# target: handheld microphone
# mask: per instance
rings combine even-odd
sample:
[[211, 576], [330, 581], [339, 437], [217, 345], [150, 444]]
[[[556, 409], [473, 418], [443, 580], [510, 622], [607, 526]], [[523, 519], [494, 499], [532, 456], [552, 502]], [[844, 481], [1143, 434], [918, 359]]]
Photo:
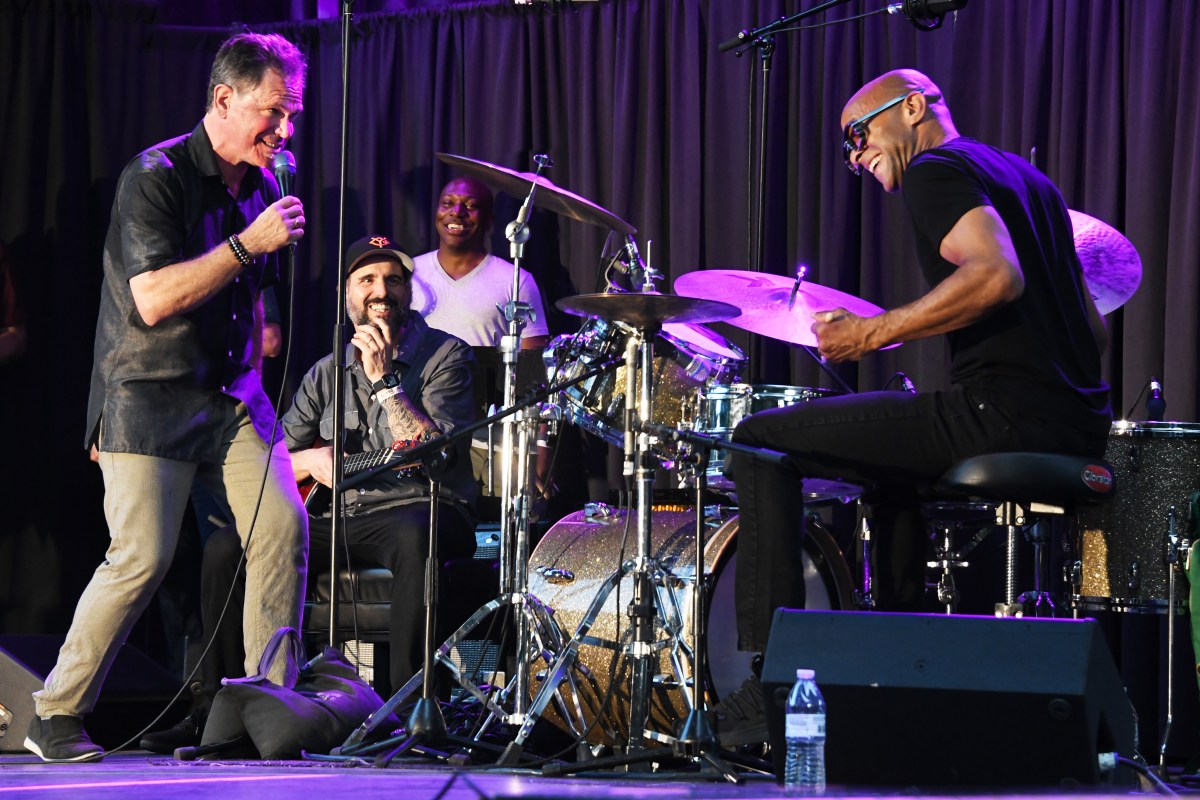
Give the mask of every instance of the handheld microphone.
[[955, 12], [967, 4], [967, 0], [905, 0], [891, 3], [886, 7], [889, 14], [905, 16], [912, 25], [920, 30], [935, 30], [941, 26], [947, 13]]
[[282, 196], [292, 195], [292, 189], [296, 171], [296, 164], [294, 154], [287, 150], [282, 150], [274, 155], [274, 173]]
[[1155, 377], [1151, 377], [1149, 384], [1149, 396], [1146, 401], [1146, 417], [1148, 421], [1161, 421], [1165, 414], [1165, 400], [1161, 384]]

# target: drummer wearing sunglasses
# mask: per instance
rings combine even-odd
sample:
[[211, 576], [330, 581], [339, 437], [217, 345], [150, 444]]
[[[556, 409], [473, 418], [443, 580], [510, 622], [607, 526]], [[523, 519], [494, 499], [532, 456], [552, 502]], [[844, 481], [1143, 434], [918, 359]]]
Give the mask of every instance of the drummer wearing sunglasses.
[[[887, 193], [900, 194], [912, 215], [919, 265], [931, 290], [907, 304], [868, 318], [839, 307], [815, 311], [811, 325], [822, 357], [833, 362], [858, 360], [887, 345], [945, 334], [951, 355], [950, 390], [921, 393], [874, 392], [824, 398], [748, 416], [734, 429], [734, 442], [786, 452], [790, 457], [784, 467], [735, 455], [731, 466], [740, 505], [736, 600], [740, 650], [762, 653], [775, 608], [805, 606], [799, 544], [804, 534], [803, 509], [779, 500], [799, 495], [802, 478], [837, 478], [862, 485], [874, 511], [878, 605], [886, 610], [934, 610], [935, 599], [923, 595], [925, 548], [919, 511], [921, 494], [948, 468], [964, 458], [989, 452], [1034, 451], [1101, 457], [1111, 422], [1108, 389], [1099, 372], [1105, 329], [1083, 280], [1066, 205], [1054, 184], [1025, 160], [958, 134], [941, 89], [920, 71], [896, 69], [868, 83], [848, 100], [841, 116], [841, 157], [853, 175], [874, 179]], [[752, 678], [716, 709], [723, 744], [762, 740], [761, 686]], [[892, 254], [900, 264], [906, 253]]]

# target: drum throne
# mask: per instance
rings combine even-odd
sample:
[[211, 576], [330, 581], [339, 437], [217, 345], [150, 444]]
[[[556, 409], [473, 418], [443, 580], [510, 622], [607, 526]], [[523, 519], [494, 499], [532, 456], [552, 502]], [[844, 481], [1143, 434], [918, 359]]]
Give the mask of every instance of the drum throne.
[[[1047, 588], [1046, 536], [1038, 522], [1048, 517], [1071, 515], [1077, 506], [1104, 502], [1114, 490], [1113, 468], [1103, 460], [1057, 454], [1018, 452], [977, 455], [959, 462], [945, 471], [934, 487], [936, 499], [923, 505], [923, 514], [935, 537], [937, 558], [927, 566], [943, 570], [938, 585], [939, 601], [946, 605], [946, 613], [953, 614], [957, 600], [952, 570], [966, 565], [965, 550], [955, 548], [954, 535], [966, 527], [989, 523], [1007, 532], [1005, 598], [995, 606], [997, 616], [1019, 616], [1027, 613], [1054, 616], [1053, 602]], [[1034, 590], [1017, 595], [1018, 536], [1022, 529], [1034, 548], [1035, 583]]]

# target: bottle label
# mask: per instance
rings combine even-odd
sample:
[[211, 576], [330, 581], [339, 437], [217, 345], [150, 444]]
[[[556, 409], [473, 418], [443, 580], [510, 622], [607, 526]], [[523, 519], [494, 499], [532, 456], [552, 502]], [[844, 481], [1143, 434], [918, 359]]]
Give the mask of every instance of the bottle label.
[[825, 713], [788, 713], [786, 717], [785, 738], [825, 738]]

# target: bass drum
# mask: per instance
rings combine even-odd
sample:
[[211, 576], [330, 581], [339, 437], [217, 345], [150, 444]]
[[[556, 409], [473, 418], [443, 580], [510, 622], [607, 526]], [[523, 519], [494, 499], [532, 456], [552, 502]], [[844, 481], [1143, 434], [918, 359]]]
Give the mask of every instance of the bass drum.
[[[602, 517], [575, 512], [551, 527], [531, 554], [529, 592], [551, 609], [565, 637], [575, 635], [590, 605], [623, 562], [636, 556], [636, 516], [615, 510]], [[600, 608], [579, 649], [577, 662], [544, 717], [574, 736], [589, 727], [586, 740], [594, 744], [619, 744], [627, 742], [631, 687], [629, 662], [615, 646], [630, 641], [630, 623], [625, 611], [633, 597], [633, 578], [626, 575]], [[689, 697], [679, 689], [677, 677], [691, 680], [691, 653], [695, 642], [691, 634], [692, 584], [695, 568], [695, 520], [691, 511], [675, 507], [651, 511], [651, 554], [671, 577], [658, 585], [659, 610], [668, 624], [684, 633], [675, 642], [656, 624], [655, 644], [659, 657], [649, 711], [649, 729], [674, 735], [674, 725], [689, 714]], [[711, 704], [738, 687], [748, 673], [748, 654], [737, 651], [734, 587], [738, 522], [737, 514], [726, 513], [706, 521], [704, 563], [710, 589], [707, 658]], [[819, 520], [810, 519], [804, 545], [804, 577], [808, 609], [840, 610], [852, 607], [853, 578], [842, 551]], [[530, 691], [537, 692], [545, 678], [544, 671], [531, 667]]]

